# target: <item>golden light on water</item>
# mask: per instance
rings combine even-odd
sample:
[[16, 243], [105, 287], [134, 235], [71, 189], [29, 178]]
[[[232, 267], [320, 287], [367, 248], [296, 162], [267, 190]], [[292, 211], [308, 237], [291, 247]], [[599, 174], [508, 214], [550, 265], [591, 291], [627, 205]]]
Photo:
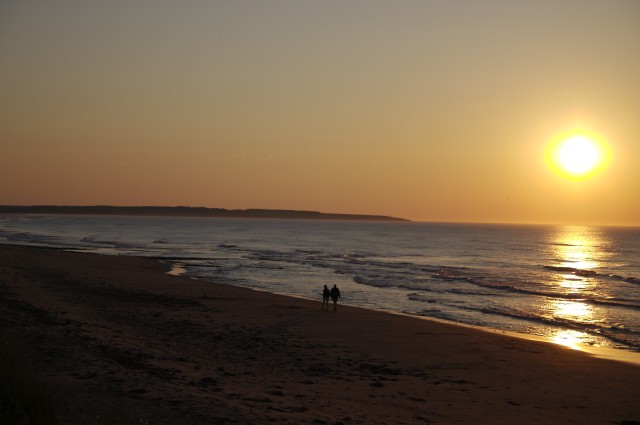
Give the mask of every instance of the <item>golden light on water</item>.
[[594, 176], [602, 171], [609, 165], [611, 158], [611, 150], [606, 140], [601, 136], [595, 133], [584, 130], [573, 130], [568, 132], [560, 133], [550, 141], [545, 152], [545, 158], [549, 166], [557, 173], [571, 180], [584, 180]]
[[578, 350], [580, 349], [580, 345], [588, 336], [586, 333], [573, 330], [563, 330], [555, 334], [551, 339], [554, 343]]
[[573, 269], [589, 271], [602, 265], [602, 261], [606, 259], [607, 253], [601, 248], [607, 244], [607, 240], [602, 238], [597, 231], [585, 226], [566, 226], [549, 235], [547, 242], [552, 246], [552, 250], [551, 254], [560, 267], [569, 267]]
[[592, 255], [593, 247], [582, 245], [584, 244], [575, 245], [576, 241], [573, 241], [571, 244], [558, 247], [557, 252], [563, 259], [562, 266], [576, 268], [574, 269], [588, 270], [597, 267], [598, 263], [593, 259]]
[[563, 288], [569, 292], [574, 293], [580, 292], [588, 288], [589, 284], [582, 279], [578, 278], [571, 274], [561, 274], [562, 279], [559, 284]]
[[[597, 289], [598, 281], [594, 274], [596, 269], [607, 254], [601, 248], [605, 241], [599, 239], [597, 234], [585, 227], [566, 227], [551, 235], [549, 242], [552, 247], [551, 254], [561, 269], [556, 276], [554, 283], [558, 292], [571, 296], [576, 299], [550, 299], [545, 307], [547, 314], [557, 321], [577, 324], [594, 323], [604, 319], [601, 315], [601, 311], [585, 300]], [[581, 345], [594, 345], [594, 336], [580, 330], [558, 328], [549, 335], [554, 343], [576, 349], [581, 349]]]
[[[595, 320], [595, 315], [592, 306], [581, 301], [565, 300], [557, 300], [552, 302], [549, 307], [554, 318], [572, 322], [585, 323]], [[551, 339], [554, 343], [576, 349], [580, 349], [580, 345], [588, 342], [592, 338], [588, 333], [576, 330], [566, 329], [558, 329], [551, 335]]]
[[554, 314], [556, 317], [560, 317], [564, 319], [575, 319], [583, 321], [592, 317], [593, 315], [592, 307], [584, 302], [578, 301], [562, 300], [564, 301], [556, 301], [555, 309], [554, 310]]

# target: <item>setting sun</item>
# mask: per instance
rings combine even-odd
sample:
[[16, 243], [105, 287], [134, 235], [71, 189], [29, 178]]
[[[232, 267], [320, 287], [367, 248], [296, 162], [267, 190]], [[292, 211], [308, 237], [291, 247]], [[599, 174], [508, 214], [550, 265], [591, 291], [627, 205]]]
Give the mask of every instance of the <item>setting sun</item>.
[[562, 176], [576, 180], [582, 180], [593, 176], [603, 170], [608, 165], [610, 158], [610, 154], [608, 146], [605, 140], [596, 134], [584, 131], [575, 131], [567, 133], [563, 133], [555, 137], [547, 146], [546, 159], [551, 168]]
[[564, 168], [569, 172], [573, 174], [580, 175], [584, 174], [590, 171], [596, 163], [598, 159], [598, 153], [594, 143], [590, 140], [582, 136], [574, 136], [563, 143], [559, 151], [559, 160]]

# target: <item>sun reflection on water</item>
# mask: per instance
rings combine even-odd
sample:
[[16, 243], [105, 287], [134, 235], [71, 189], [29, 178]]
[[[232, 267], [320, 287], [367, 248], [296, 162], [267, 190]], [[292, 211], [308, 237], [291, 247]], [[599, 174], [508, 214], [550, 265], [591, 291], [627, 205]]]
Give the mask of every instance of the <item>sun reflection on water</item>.
[[553, 243], [556, 258], [560, 260], [560, 266], [583, 270], [589, 270], [599, 266], [598, 258], [602, 255], [598, 246], [598, 240], [592, 235], [588, 234], [579, 228], [568, 228], [570, 229], [558, 233], [555, 237]]
[[[569, 323], [578, 323], [583, 324], [591, 322], [595, 319], [594, 311], [592, 306], [582, 301], [564, 300], [555, 300], [550, 302], [549, 309], [554, 318]], [[569, 347], [575, 349], [579, 349], [581, 344], [587, 344], [592, 343], [593, 337], [587, 333], [577, 330], [555, 329], [550, 336], [554, 343]]]
[[571, 295], [571, 299], [548, 298], [545, 308], [547, 314], [557, 321], [566, 323], [571, 329], [564, 327], [553, 330], [549, 336], [553, 342], [565, 346], [575, 349], [580, 349], [583, 344], [593, 345], [596, 338], [588, 333], [580, 330], [581, 326], [592, 324], [605, 319], [598, 316], [602, 313], [586, 300], [596, 292], [599, 284], [597, 277], [596, 268], [601, 267], [606, 255], [602, 249], [603, 243], [594, 232], [587, 228], [577, 227], [567, 227], [552, 235], [549, 245], [553, 247], [551, 253], [558, 271], [551, 283], [560, 294]]
[[564, 301], [554, 301], [555, 304], [554, 309], [554, 316], [565, 319], [578, 320], [583, 322], [593, 317], [593, 307], [583, 302], [562, 300]]
[[551, 336], [551, 341], [559, 345], [565, 346], [575, 350], [579, 350], [581, 349], [580, 345], [585, 343], [589, 337], [589, 335], [583, 332], [572, 330], [558, 330], [555, 334]]
[[564, 293], [580, 293], [594, 289], [597, 284], [596, 269], [602, 267], [607, 255], [602, 248], [605, 244], [598, 232], [582, 227], [566, 227], [550, 235], [549, 243], [552, 248], [551, 255], [554, 262], [554, 266], [558, 272], [555, 280]]

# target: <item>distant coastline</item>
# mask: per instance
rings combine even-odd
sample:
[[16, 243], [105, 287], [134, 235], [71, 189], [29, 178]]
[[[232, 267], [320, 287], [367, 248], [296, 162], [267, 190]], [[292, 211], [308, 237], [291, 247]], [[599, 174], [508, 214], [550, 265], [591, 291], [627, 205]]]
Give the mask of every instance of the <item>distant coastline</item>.
[[0, 214], [59, 214], [82, 215], [111, 215], [197, 217], [247, 218], [290, 219], [325, 220], [377, 221], [411, 221], [406, 219], [380, 215], [347, 214], [327, 213], [312, 211], [284, 210], [256, 209], [240, 209], [230, 210], [219, 208], [193, 207], [178, 206], [174, 207], [154, 206], [109, 206], [105, 205], [89, 206], [67, 206], [45, 205], [24, 206], [0, 205]]

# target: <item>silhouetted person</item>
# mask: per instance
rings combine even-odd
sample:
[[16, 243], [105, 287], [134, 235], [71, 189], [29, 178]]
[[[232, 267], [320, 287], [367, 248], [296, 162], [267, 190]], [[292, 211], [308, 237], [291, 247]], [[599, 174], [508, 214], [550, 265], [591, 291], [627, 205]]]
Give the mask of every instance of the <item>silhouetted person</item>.
[[329, 305], [330, 291], [327, 286], [328, 285], [324, 285], [323, 294], [322, 292], [323, 301], [322, 310], [325, 310], [325, 305], [327, 312], [329, 309]]
[[333, 302], [334, 306], [334, 311], [338, 310], [337, 309], [337, 302], [340, 297], [340, 292], [336, 285], [334, 283], [334, 285], [330, 292], [330, 296]]

